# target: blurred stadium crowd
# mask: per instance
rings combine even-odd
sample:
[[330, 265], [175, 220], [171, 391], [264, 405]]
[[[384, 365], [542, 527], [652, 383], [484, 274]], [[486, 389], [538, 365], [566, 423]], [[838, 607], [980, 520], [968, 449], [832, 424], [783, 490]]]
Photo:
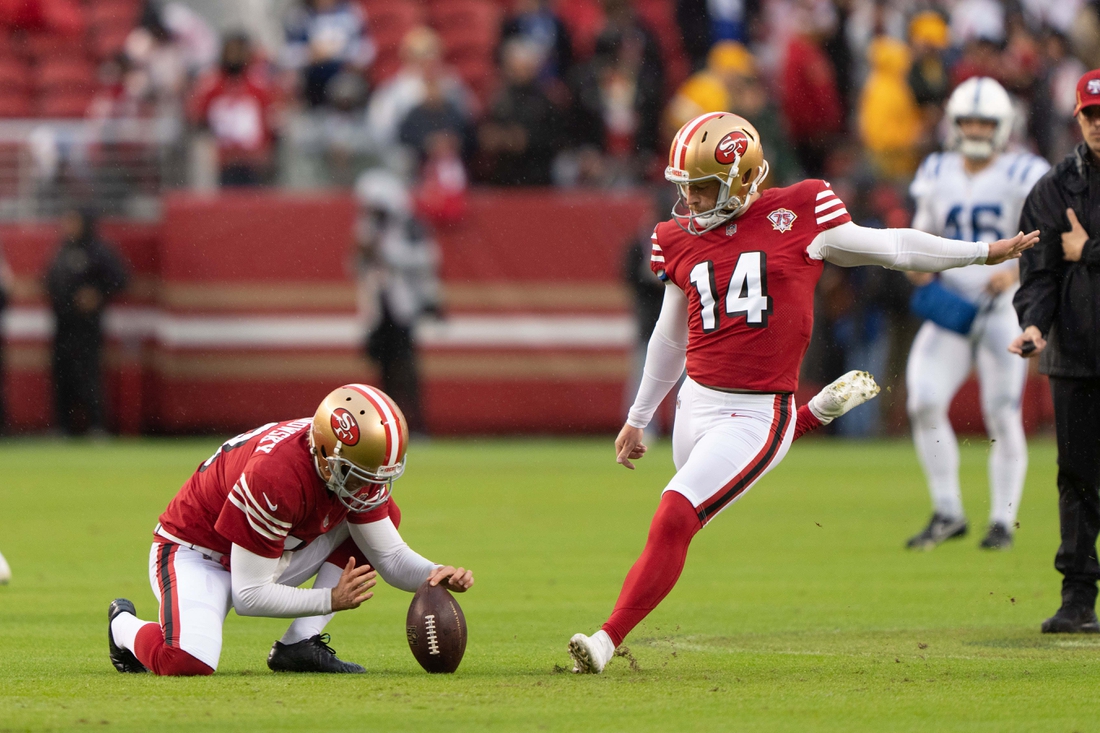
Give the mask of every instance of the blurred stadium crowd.
[[[829, 178], [858, 224], [905, 227], [912, 215], [906, 189], [922, 157], [942, 144], [944, 103], [955, 85], [972, 76], [994, 76], [1011, 92], [1017, 110], [1014, 142], [1056, 162], [1079, 140], [1073, 115], [1075, 82], [1087, 69], [1100, 67], [1100, 1], [1052, 0], [238, 0], [0, 0], [0, 186], [33, 191], [33, 207], [0, 209], [0, 217], [54, 216], [79, 201], [116, 215], [142, 216], [141, 196], [171, 189], [272, 186], [294, 189], [352, 186], [366, 174], [383, 172], [409, 187], [409, 207], [430, 226], [444, 227], [462, 217], [470, 184], [662, 191], [667, 141], [683, 122], [703, 112], [726, 109], [744, 116], [760, 130], [771, 169], [770, 185], [786, 185], [808, 176]], [[852, 367], [890, 376], [901, 373], [915, 323], [907, 313], [909, 287], [899, 274], [881, 270], [829, 268], [822, 280], [808, 377], [819, 384]], [[879, 430], [875, 409], [839, 426], [858, 435]], [[79, 130], [34, 121], [84, 120]], [[653, 215], [662, 217], [670, 203], [659, 199]], [[648, 271], [627, 265], [627, 280]]]

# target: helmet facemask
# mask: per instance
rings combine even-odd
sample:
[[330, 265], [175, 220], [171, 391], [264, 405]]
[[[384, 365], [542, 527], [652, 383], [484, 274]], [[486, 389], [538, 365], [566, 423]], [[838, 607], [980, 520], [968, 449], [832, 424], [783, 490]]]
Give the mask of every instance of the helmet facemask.
[[[378, 507], [385, 503], [391, 495], [393, 481], [400, 477], [405, 469], [405, 457], [397, 464], [390, 466], [382, 466], [375, 472], [366, 469], [339, 455], [326, 455], [322, 448], [319, 452], [317, 446], [312, 446], [310, 451], [314, 454], [316, 470], [328, 488], [334, 493], [343, 505], [353, 512], [366, 512]], [[322, 460], [328, 471], [322, 469]], [[376, 487], [373, 491], [367, 491], [371, 486]]]

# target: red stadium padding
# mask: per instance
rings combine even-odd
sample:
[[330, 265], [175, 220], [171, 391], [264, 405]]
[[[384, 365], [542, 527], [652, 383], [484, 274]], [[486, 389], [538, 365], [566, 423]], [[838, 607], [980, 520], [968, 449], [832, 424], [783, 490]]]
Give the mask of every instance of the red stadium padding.
[[[133, 286], [108, 313], [107, 390], [111, 423], [122, 432], [236, 432], [268, 421], [309, 415], [335, 384], [375, 380], [377, 374], [362, 353], [363, 336], [354, 318], [355, 291], [349, 269], [355, 206], [349, 196], [248, 192], [209, 197], [175, 195], [166, 199], [163, 220], [156, 224], [105, 223], [104, 236], [117, 244], [133, 270]], [[647, 203], [641, 193], [473, 190], [464, 222], [440, 235], [446, 319], [425, 334], [422, 357], [424, 411], [431, 433], [614, 433], [624, 417], [624, 387], [633, 366], [629, 297], [619, 280], [623, 247], [636, 234]], [[55, 226], [0, 226], [0, 240], [17, 277], [5, 354], [5, 390], [13, 429], [42, 430], [51, 420], [48, 333], [41, 278], [57, 246]], [[1051, 423], [1049, 392], [1043, 379], [1032, 379], [1024, 399], [1025, 423], [1029, 430]], [[981, 430], [976, 387], [969, 382], [955, 403], [951, 418], [962, 433]]]

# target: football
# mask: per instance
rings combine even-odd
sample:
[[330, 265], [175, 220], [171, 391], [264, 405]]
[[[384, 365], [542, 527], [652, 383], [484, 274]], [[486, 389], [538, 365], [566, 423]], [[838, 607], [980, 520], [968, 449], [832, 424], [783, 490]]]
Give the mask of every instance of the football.
[[426, 582], [415, 593], [407, 615], [406, 632], [408, 642], [413, 655], [422, 667], [429, 673], [453, 673], [458, 667], [463, 657], [467, 639], [467, 629], [463, 612], [450, 592], [441, 585], [433, 587]]

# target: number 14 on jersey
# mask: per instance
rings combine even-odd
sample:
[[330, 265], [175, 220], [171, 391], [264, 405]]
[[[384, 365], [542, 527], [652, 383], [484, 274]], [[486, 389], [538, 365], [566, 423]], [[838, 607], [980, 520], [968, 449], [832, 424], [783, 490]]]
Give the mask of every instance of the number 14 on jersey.
[[[768, 317], [772, 310], [772, 299], [767, 293], [766, 266], [766, 254], [761, 251], [743, 252], [739, 257], [728, 285], [724, 304], [725, 315], [729, 317], [745, 316], [746, 322], [750, 327], [763, 328], [767, 326]], [[703, 332], [708, 333], [718, 330], [720, 323], [720, 305], [713, 262], [708, 260], [697, 264], [691, 270], [689, 279], [698, 293]]]

